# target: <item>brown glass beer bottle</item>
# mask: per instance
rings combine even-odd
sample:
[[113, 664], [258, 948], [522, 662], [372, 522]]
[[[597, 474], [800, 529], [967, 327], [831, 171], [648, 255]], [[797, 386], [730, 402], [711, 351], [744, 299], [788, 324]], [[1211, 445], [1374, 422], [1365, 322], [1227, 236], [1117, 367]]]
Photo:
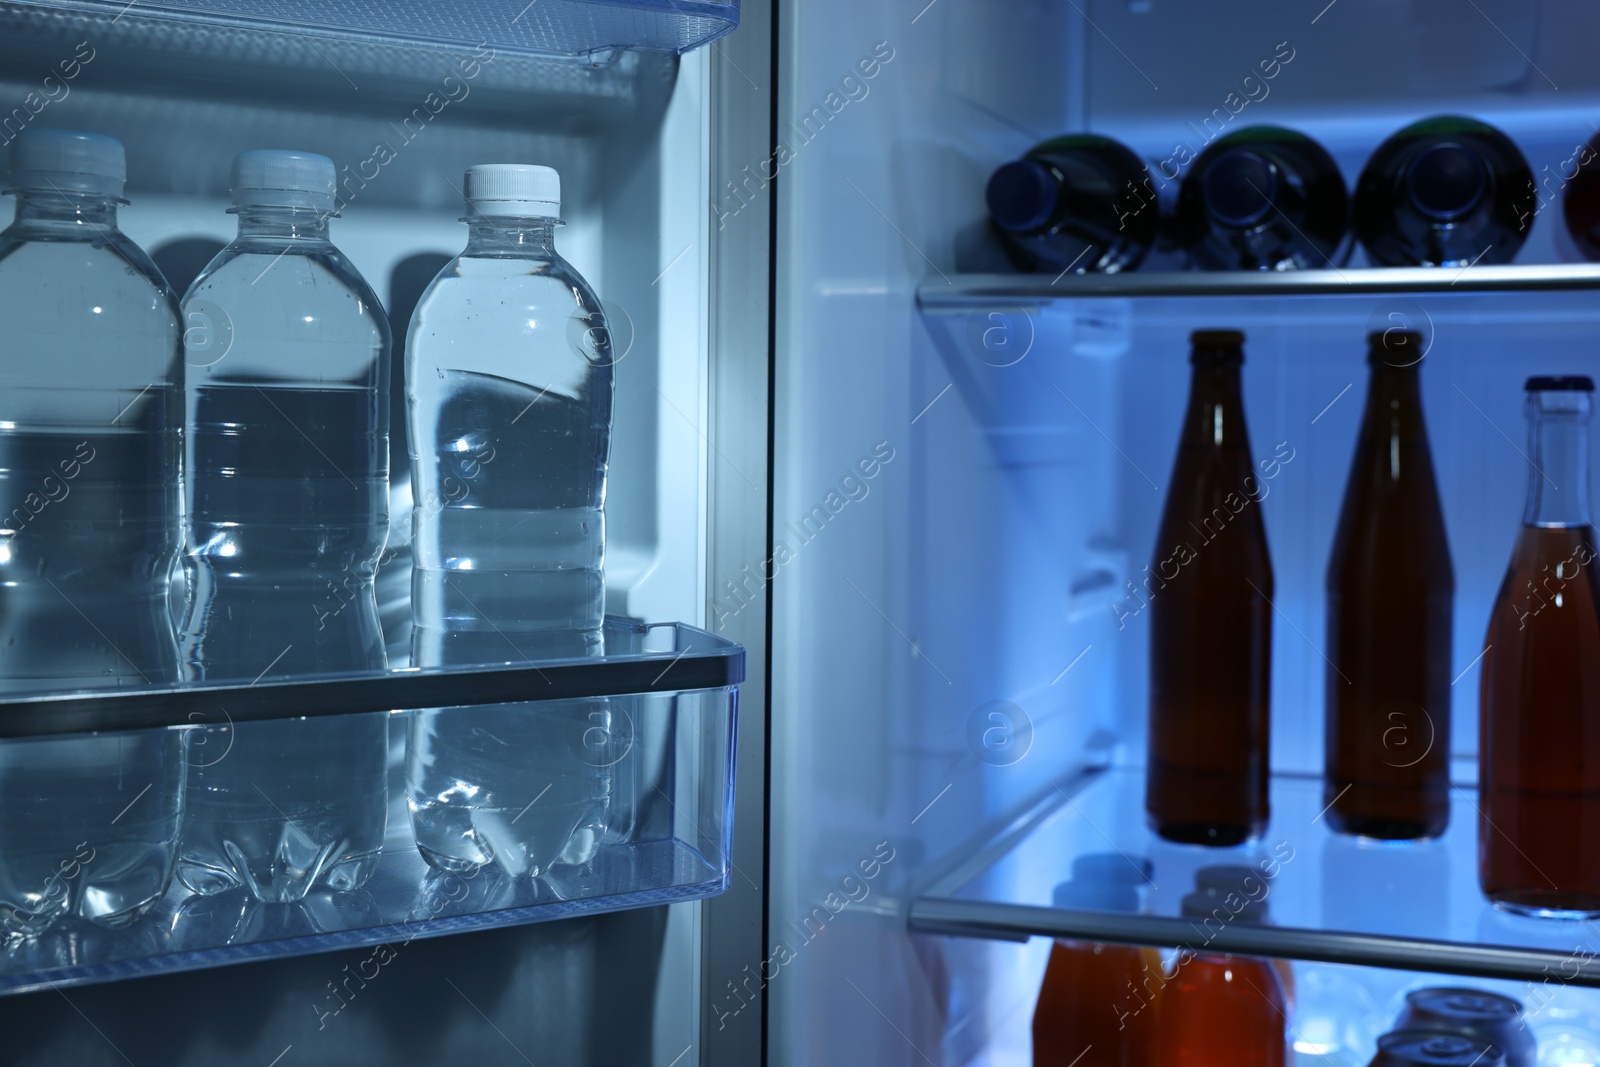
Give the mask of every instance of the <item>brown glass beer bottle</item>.
[[1369, 335], [1370, 375], [1366, 406], [1327, 571], [1328, 611], [1324, 802], [1329, 823], [1339, 832], [1383, 839], [1430, 838], [1443, 833], [1449, 818], [1450, 695], [1454, 575], [1421, 404], [1419, 378], [1424, 339], [1413, 331], [1392, 330]]
[[1589, 501], [1588, 426], [1593, 404], [1593, 382], [1587, 377], [1535, 377], [1527, 380], [1525, 410], [1530, 423], [1529, 486], [1523, 522], [1507, 573], [1492, 610], [1481, 668], [1479, 873], [1483, 892], [1495, 905], [1520, 914], [1591, 918], [1600, 915], [1600, 573]]
[[1192, 334], [1192, 385], [1146, 587], [1150, 591], [1151, 629], [1150, 698], [1146, 808], [1150, 828], [1171, 841], [1230, 847], [1260, 835], [1268, 820], [1269, 704], [1273, 578], [1259, 502], [1267, 493], [1252, 464], [1241, 399], [1242, 332], [1209, 330]]

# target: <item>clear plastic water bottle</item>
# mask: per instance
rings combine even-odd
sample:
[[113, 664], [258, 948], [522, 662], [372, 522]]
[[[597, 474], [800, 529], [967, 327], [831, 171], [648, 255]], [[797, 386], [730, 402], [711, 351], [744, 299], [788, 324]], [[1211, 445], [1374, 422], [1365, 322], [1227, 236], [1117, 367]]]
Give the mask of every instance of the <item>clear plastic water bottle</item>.
[[[182, 635], [185, 670], [195, 680], [241, 679], [382, 669], [386, 660], [373, 583], [388, 526], [389, 326], [373, 291], [329, 239], [329, 220], [335, 212], [335, 169], [326, 156], [284, 151], [247, 151], [235, 158], [231, 180], [240, 233], [197, 278], [183, 302], [188, 427], [187, 562], [190, 601]], [[368, 715], [240, 723], [208, 722], [193, 749], [179, 878], [191, 889], [205, 894], [244, 885], [263, 902], [298, 901], [315, 885], [348, 890], [364, 882], [376, 864], [385, 828], [386, 715]]]
[[[547, 166], [489, 165], [470, 168], [464, 179], [470, 235], [466, 250], [440, 272], [417, 306], [408, 334], [407, 391], [414, 494], [413, 665], [423, 667], [602, 655], [604, 504], [612, 403], [612, 358], [604, 316], [592, 289], [553, 247], [560, 197], [558, 174]], [[471, 870], [493, 863], [511, 875], [540, 875], [556, 862], [586, 863], [601, 842], [613, 780], [611, 708], [604, 698], [420, 711], [414, 716], [407, 758], [413, 829], [423, 857], [440, 869]]]
[[[177, 300], [149, 257], [117, 229], [125, 175], [124, 148], [110, 137], [56, 130], [28, 130], [12, 141], [7, 191], [16, 196], [16, 221], [0, 235], [0, 691], [99, 688], [173, 682], [178, 665], [165, 596], [179, 545], [179, 479], [182, 375]], [[172, 729], [0, 743], [0, 940], [38, 933], [68, 910], [109, 925], [133, 921], [163, 894], [170, 883], [184, 779], [184, 734]]]

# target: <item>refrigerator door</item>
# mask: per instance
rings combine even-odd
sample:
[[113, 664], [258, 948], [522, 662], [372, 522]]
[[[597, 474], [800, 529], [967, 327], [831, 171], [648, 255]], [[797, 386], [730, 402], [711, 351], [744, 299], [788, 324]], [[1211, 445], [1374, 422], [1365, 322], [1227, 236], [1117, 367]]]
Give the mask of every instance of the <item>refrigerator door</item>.
[[[344, 211], [334, 237], [388, 305], [398, 341], [421, 288], [465, 240], [459, 187], [465, 166], [486, 161], [544, 162], [561, 170], [565, 197], [558, 247], [602, 294], [618, 353], [608, 516], [608, 610], [637, 619], [713, 624], [711, 582], [764, 555], [767, 505], [767, 286], [769, 229], [762, 206], [721, 227], [709, 193], [759, 154], [770, 127], [770, 23], [753, 11], [754, 31], [678, 57], [674, 53], [724, 33], [738, 17], [738, 4], [542, 6], [517, 26], [519, 5], [457, 13], [472, 37], [491, 14], [510, 28], [492, 60], [455, 37], [384, 21], [408, 5], [322, 5], [315, 30], [258, 5], [164, 5], [158, 14], [93, 3], [0, 5], [0, 144], [32, 125], [109, 131], [128, 145], [130, 180], [124, 230], [156, 256], [180, 290], [234, 229], [226, 206], [228, 161], [235, 151], [266, 144], [328, 153], [340, 167]], [[384, 945], [329, 936], [295, 950], [261, 949], [258, 961], [137, 979], [95, 963], [93, 948], [63, 941], [60, 965], [86, 965], [82, 983], [0, 998], [12, 1040], [0, 1057], [5, 1063], [474, 1063], [679, 1064], [707, 1059], [714, 1039], [747, 1058], [761, 1031], [715, 1027], [703, 983], [759, 953], [763, 882], [765, 606], [717, 627], [751, 648], [738, 758], [738, 833], [730, 852], [713, 832], [715, 861], [734, 881], [728, 897], [415, 941], [402, 928]], [[379, 589], [391, 654], [405, 650], [403, 558]], [[62, 93], [56, 52], [83, 39], [94, 49]], [[653, 803], [680, 829], [703, 819], [668, 786]], [[404, 435], [393, 440], [397, 516], [410, 508]], [[481, 56], [475, 76], [442, 81], [462, 52]], [[171, 970], [214, 963], [173, 958]], [[376, 164], [375, 143], [399, 149]]]

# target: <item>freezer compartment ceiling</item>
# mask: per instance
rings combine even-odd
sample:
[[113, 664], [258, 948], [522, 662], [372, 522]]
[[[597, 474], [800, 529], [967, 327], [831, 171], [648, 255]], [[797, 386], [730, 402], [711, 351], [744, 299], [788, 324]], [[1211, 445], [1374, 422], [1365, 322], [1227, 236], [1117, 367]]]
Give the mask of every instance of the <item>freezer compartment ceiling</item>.
[[[738, 24], [739, 0], [471, 0], [443, 3], [426, 0], [277, 0], [158, 0], [140, 4], [140, 17], [228, 25], [262, 26], [371, 40], [400, 40], [462, 46], [488, 45], [498, 50], [584, 59], [592, 63], [607, 63], [627, 48], [679, 55], [732, 31]], [[20, 0], [43, 7], [64, 8], [123, 18], [133, 5], [119, 0]]]

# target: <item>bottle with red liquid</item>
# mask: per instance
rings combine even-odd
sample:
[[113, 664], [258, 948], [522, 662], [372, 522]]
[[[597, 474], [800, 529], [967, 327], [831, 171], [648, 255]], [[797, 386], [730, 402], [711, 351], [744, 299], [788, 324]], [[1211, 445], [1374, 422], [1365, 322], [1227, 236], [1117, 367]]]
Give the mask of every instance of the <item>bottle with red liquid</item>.
[[1479, 875], [1484, 894], [1499, 908], [1519, 914], [1579, 918], [1600, 917], [1600, 574], [1589, 499], [1588, 427], [1593, 407], [1593, 381], [1586, 376], [1528, 378], [1525, 410], [1530, 424], [1529, 487], [1523, 524], [1490, 618], [1481, 671]]
[[[1199, 951], [1183, 949], [1161, 995], [1152, 1063], [1168, 1067], [1285, 1067], [1288, 1055], [1287, 1033], [1289, 1005], [1279, 970], [1273, 961], [1222, 953], [1202, 947]], [[1255, 894], [1241, 888], [1225, 891], [1210, 885], [1186, 896], [1181, 907], [1184, 917], [1195, 921], [1197, 933], [1210, 937], [1218, 927], [1233, 923], [1260, 923], [1266, 920], [1265, 884], [1260, 883]]]
[[1327, 573], [1328, 646], [1324, 803], [1329, 823], [1339, 832], [1380, 839], [1416, 839], [1440, 836], [1448, 825], [1452, 630], [1454, 575], [1421, 403], [1420, 365], [1424, 352], [1421, 334], [1392, 329], [1369, 335], [1369, 391]]
[[[1033, 1067], [1143, 1067], [1151, 1062], [1151, 1043], [1156, 1023], [1158, 997], [1166, 979], [1160, 954], [1156, 949], [1062, 938], [1054, 942], [1032, 1021]], [[1057, 887], [1054, 900], [1056, 907], [1125, 913], [1138, 911], [1137, 883], [1149, 875], [1117, 853], [1082, 855], [1073, 865], [1073, 879]]]
[[1181, 843], [1232, 847], [1259, 836], [1268, 822], [1269, 711], [1273, 577], [1260, 506], [1266, 492], [1253, 467], [1241, 396], [1242, 332], [1205, 329], [1192, 334], [1192, 384], [1152, 561], [1145, 580], [1151, 611], [1150, 688], [1146, 805], [1149, 826], [1163, 838]]

